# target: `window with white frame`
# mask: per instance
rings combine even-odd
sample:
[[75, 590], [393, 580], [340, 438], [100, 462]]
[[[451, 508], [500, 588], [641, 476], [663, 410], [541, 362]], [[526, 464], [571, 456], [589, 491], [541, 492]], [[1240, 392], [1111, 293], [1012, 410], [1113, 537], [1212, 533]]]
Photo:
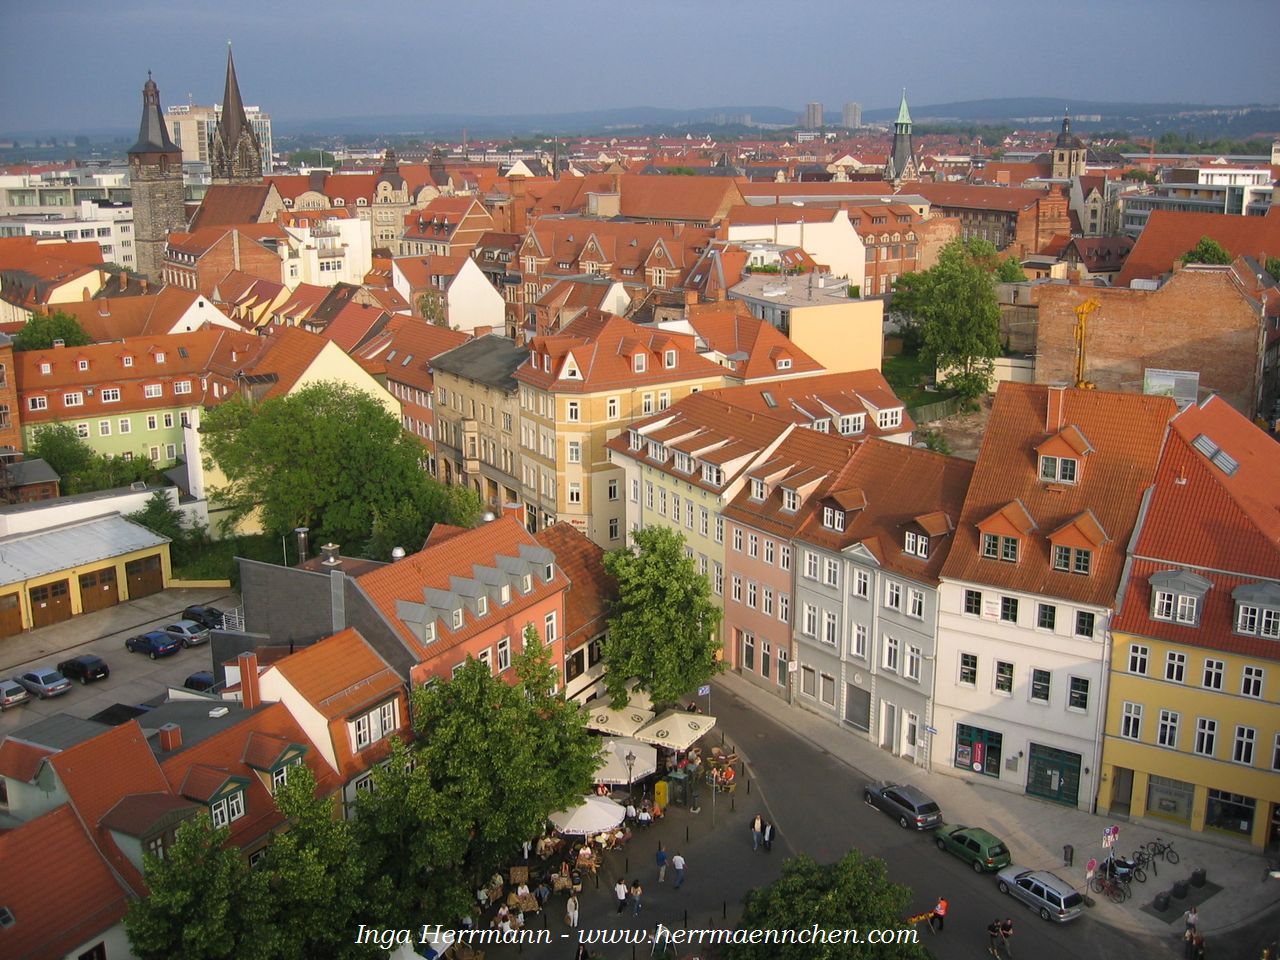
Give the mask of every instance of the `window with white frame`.
[[496, 647], [497, 653], [496, 663], [498, 672], [504, 671], [510, 667], [511, 663], [511, 641], [509, 636], [505, 636], [498, 640]]
[[120, 388], [103, 388], [98, 395], [102, 403], [119, 402], [121, 398], [121, 393]]
[[805, 636], [812, 637], [817, 637], [817, 608], [811, 604], [805, 603], [802, 608], [802, 631]]
[[567, 462], [571, 464], [577, 464], [581, 463], [581, 441], [567, 441]]
[[215, 828], [221, 828], [245, 816], [245, 801], [243, 789], [237, 791], [213, 803], [210, 809], [213, 824]]
[[890, 580], [885, 583], [885, 596], [884, 605], [889, 608], [897, 610], [902, 610], [902, 585], [894, 581]]
[[47, 398], [43, 396], [30, 396], [28, 399], [28, 408], [32, 411], [38, 411], [47, 409]]
[[1178, 733], [1180, 718], [1179, 713], [1166, 709], [1160, 709], [1159, 720], [1157, 731], [1157, 745], [1173, 749], [1177, 749]]
[[963, 613], [972, 616], [977, 616], [982, 614], [982, 592], [970, 589], [965, 589], [963, 595]]
[[707, 537], [709, 528], [709, 515], [708, 511], [704, 506], [699, 509], [699, 532], [702, 537]]
[[1212, 757], [1216, 751], [1216, 743], [1217, 721], [1210, 718], [1201, 717], [1197, 719], [1196, 735], [1193, 749], [1196, 754]]
[[1143, 704], [1125, 701], [1123, 705], [1120, 734], [1123, 738], [1137, 741], [1141, 739], [1141, 733], [1143, 710]]
[[84, 393], [78, 392], [68, 392], [63, 395], [63, 402], [65, 407], [76, 407], [84, 404]]
[[798, 510], [800, 503], [799, 496], [796, 490], [784, 488], [782, 494], [782, 510], [793, 513]]
[[810, 550], [806, 550], [804, 554], [804, 575], [806, 579], [818, 581], [820, 569], [820, 559], [816, 553]]
[[827, 586], [839, 587], [839, 562], [833, 558], [825, 558], [824, 563], [824, 568], [823, 581]]
[[1128, 672], [1139, 675], [1146, 675], [1148, 670], [1149, 650], [1147, 646], [1139, 644], [1130, 644], [1129, 649], [1129, 661]]
[[854, 575], [854, 594], [859, 597], [864, 599], [869, 596], [869, 589], [870, 579], [869, 572], [863, 569], [856, 569]]
[[732, 531], [732, 549], [737, 552], [741, 552], [743, 547], [743, 532], [741, 528], [735, 526]]
[[1185, 682], [1185, 670], [1187, 658], [1185, 653], [1174, 651], [1168, 651], [1166, 655], [1165, 680], [1180, 683]]
[[764, 547], [763, 562], [769, 565], [773, 565], [775, 557], [775, 543], [771, 539], [765, 538], [764, 543]]
[[1072, 483], [1076, 482], [1078, 464], [1076, 459], [1050, 456], [1040, 456], [1040, 479], [1049, 482]]
[[633, 372], [642, 373], [646, 371], [647, 363], [647, 359], [645, 353], [636, 353], [633, 358]]
[[996, 660], [994, 666], [993, 682], [995, 691], [1004, 694], [1011, 694], [1013, 689], [1014, 669], [1014, 664], [1006, 661]]
[[758, 558], [759, 554], [759, 538], [757, 534], [752, 533], [747, 536], [747, 552], [749, 557], [754, 558]]
[[192, 382], [189, 380], [175, 381], [173, 387], [175, 395], [190, 394], [192, 391]]
[[1202, 684], [1206, 689], [1222, 690], [1225, 665], [1223, 660], [1212, 658], [1205, 658]]
[[451, 617], [452, 628], [456, 630], [462, 627], [464, 617], [462, 608], [452, 610], [452, 619]]
[[924, 615], [925, 600], [924, 593], [919, 590], [908, 588], [908, 605], [907, 612], [908, 616], [918, 619], [923, 619]]
[[768, 587], [763, 587], [761, 597], [761, 612], [765, 615], [772, 616], [774, 612], [774, 593], [772, 589]]
[[1253, 764], [1257, 732], [1255, 728], [1242, 725], [1237, 725], [1235, 729], [1232, 758], [1233, 762], [1248, 765]]
[[146, 384], [144, 387], [144, 397], [149, 399], [158, 398], [162, 396], [163, 389], [161, 384]]
[[845, 512], [830, 506], [823, 506], [823, 526], [827, 529], [837, 532], [843, 532], [845, 529]]
[[864, 624], [858, 623], [853, 625], [850, 636], [850, 655], [865, 660], [867, 655], [868, 627]]
[[580, 422], [580, 403], [577, 401], [568, 401], [566, 405], [566, 420], [569, 422]]
[[781, 622], [790, 623], [790, 598], [788, 594], [780, 593], [778, 596], [778, 618]]
[[723, 568], [720, 562], [713, 561], [713, 590], [716, 595], [723, 595]]
[[929, 538], [911, 531], [907, 531], [904, 536], [904, 548], [905, 552], [923, 559], [927, 559], [929, 552]]
[[879, 429], [890, 429], [898, 427], [902, 424], [902, 408], [893, 408], [879, 411], [877, 415], [877, 421]]
[[786, 544], [779, 544], [779, 568], [788, 572], [791, 568], [791, 564], [792, 550], [790, 546]]
[[757, 606], [758, 596], [758, 585], [756, 581], [749, 579], [746, 583], [746, 605], [754, 610]]
[[1050, 703], [1051, 677], [1050, 671], [1033, 667], [1031, 671], [1029, 696], [1031, 701], [1044, 704]]
[[1244, 665], [1242, 669], [1241, 695], [1247, 697], [1258, 699], [1262, 699], [1265, 670], [1261, 667], [1250, 665]]
[[894, 672], [898, 672], [899, 668], [900, 646], [900, 642], [898, 638], [886, 635], [884, 639], [882, 664], [885, 669]]
[[968, 653], [961, 653], [959, 659], [958, 683], [964, 686], [975, 687], [978, 676], [978, 658], [976, 654]]
[[582, 488], [580, 483], [572, 482], [568, 484], [567, 493], [568, 498], [567, 502], [571, 505], [580, 505], [582, 502]]
[[1072, 676], [1069, 680], [1067, 708], [1072, 710], [1087, 711], [1089, 703], [1089, 680], [1085, 678]]
[[763, 480], [756, 478], [752, 478], [750, 482], [750, 491], [749, 498], [754, 501], [763, 501], [766, 497], [767, 493], [765, 484]]
[[834, 612], [824, 610], [823, 615], [823, 633], [822, 637], [823, 641], [834, 647], [838, 647], [839, 643], [838, 630], [838, 618]]
[[906, 655], [904, 675], [908, 680], [919, 681], [921, 672], [922, 652], [919, 647], [912, 645], [908, 645]]
[[608, 420], [617, 420], [620, 416], [620, 402], [618, 397], [609, 397], [606, 402], [606, 416]]

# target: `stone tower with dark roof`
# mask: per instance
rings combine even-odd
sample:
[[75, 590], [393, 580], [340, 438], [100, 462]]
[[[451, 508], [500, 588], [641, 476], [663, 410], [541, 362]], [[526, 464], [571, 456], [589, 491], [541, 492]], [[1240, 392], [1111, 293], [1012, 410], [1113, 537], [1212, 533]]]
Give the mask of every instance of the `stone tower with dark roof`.
[[173, 143], [161, 111], [158, 87], [149, 74], [143, 89], [143, 108], [138, 140], [127, 152], [130, 174], [136, 271], [154, 283], [161, 283], [166, 241], [170, 231], [186, 229], [181, 149]]
[[220, 119], [213, 138], [211, 166], [213, 184], [254, 184], [263, 182], [263, 161], [261, 144], [246, 115], [236, 75], [231, 49], [228, 44], [226, 79]]
[[1084, 174], [1087, 156], [1087, 148], [1081, 140], [1072, 134], [1069, 111], [1065, 111], [1060, 133], [1056, 139], [1052, 157], [1052, 178], [1057, 179], [1067, 179]]
[[912, 121], [909, 113], [904, 87], [895, 126], [891, 152], [885, 166], [883, 176], [885, 180], [893, 183], [895, 187], [906, 181], [919, 180], [918, 168], [914, 156], [912, 140]]

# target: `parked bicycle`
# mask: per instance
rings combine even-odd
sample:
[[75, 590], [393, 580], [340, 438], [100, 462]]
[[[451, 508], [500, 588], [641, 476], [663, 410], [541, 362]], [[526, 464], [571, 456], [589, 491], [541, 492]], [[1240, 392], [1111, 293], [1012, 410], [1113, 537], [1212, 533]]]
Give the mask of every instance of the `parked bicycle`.
[[1119, 882], [1099, 871], [1092, 879], [1090, 886], [1095, 893], [1104, 894], [1114, 903], [1122, 903], [1131, 893], [1127, 885]]
[[1168, 864], [1178, 864], [1180, 857], [1176, 850], [1173, 849], [1173, 841], [1165, 842], [1162, 838], [1158, 837], [1147, 844], [1147, 851], [1154, 857], [1162, 857]]

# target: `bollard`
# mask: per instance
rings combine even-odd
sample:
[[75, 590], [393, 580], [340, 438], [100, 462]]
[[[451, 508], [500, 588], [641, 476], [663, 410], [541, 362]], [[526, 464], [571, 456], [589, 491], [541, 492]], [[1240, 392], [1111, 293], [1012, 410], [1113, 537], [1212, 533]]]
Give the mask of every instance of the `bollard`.
[[690, 826], [686, 825], [686, 843], [688, 843], [690, 838], [689, 831], [689, 827]]
[[750, 779], [747, 779], [746, 784], [747, 789], [746, 791], [749, 796], [751, 792], [751, 783]]
[[722, 919], [727, 919], [727, 901], [722, 900]]
[[688, 926], [688, 913], [686, 908], [683, 912], [683, 922], [682, 927], [687, 928]]
[[735, 796], [731, 792], [730, 797], [731, 807], [731, 811], [736, 811], [735, 800]]
[[1073, 864], [1074, 848], [1072, 844], [1065, 844], [1063, 848], [1063, 859], [1065, 867], [1071, 867]]
[[632, 960], [636, 960], [636, 948], [634, 942], [632, 945]]

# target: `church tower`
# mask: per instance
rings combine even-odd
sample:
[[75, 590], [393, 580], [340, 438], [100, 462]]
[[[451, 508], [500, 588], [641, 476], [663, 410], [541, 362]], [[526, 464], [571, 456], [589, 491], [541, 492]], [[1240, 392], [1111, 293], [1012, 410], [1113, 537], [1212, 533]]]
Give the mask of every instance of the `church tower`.
[[1057, 179], [1070, 179], [1084, 174], [1086, 165], [1087, 149], [1082, 141], [1071, 133], [1069, 110], [1064, 112], [1061, 130], [1055, 142], [1052, 164], [1052, 178]]
[[186, 229], [181, 150], [173, 143], [161, 111], [158, 87], [149, 74], [143, 89], [143, 109], [138, 141], [127, 151], [130, 175], [134, 242], [137, 271], [153, 283], [162, 283], [165, 245], [169, 231]]
[[250, 184], [261, 183], [263, 166], [261, 144], [246, 115], [237, 80], [230, 45], [228, 45], [226, 80], [220, 119], [213, 138], [211, 163], [213, 184]]
[[918, 168], [914, 156], [912, 141], [912, 122], [909, 112], [904, 87], [901, 99], [899, 113], [896, 121], [891, 151], [884, 169], [883, 178], [897, 186], [904, 181], [919, 180]]

